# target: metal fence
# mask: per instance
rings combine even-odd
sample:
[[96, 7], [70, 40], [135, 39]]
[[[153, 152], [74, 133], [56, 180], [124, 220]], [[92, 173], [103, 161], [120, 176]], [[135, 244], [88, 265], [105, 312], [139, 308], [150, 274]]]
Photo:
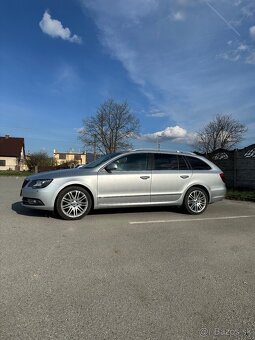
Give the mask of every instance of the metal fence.
[[229, 188], [251, 189], [255, 189], [255, 144], [254, 144], [242, 149], [238, 149], [231, 151], [219, 149], [205, 156], [213, 162], [224, 171], [226, 179], [226, 183]]

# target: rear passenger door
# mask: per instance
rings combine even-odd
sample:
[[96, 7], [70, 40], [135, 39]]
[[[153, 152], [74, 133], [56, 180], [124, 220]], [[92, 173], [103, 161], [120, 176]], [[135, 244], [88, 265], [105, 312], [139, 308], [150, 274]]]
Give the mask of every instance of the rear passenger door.
[[187, 187], [191, 177], [192, 177], [192, 171], [185, 160], [182, 156], [177, 154], [160, 153], [156, 153], [153, 155], [152, 166], [151, 191], [151, 203], [172, 203], [178, 200]]

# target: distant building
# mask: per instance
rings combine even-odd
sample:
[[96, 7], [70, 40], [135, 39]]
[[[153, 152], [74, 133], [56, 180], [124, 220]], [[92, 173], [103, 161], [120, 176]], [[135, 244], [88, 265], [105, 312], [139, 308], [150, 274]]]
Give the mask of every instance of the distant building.
[[0, 170], [13, 170], [20, 171], [27, 170], [25, 151], [24, 138], [11, 137], [8, 135], [3, 136], [5, 137], [0, 137]]
[[86, 164], [91, 161], [91, 156], [89, 153], [83, 152], [85, 153], [71, 152], [58, 152], [58, 151], [54, 149], [53, 156], [54, 160], [56, 165], [59, 165], [67, 163], [71, 165], [73, 164], [75, 167], [75, 165]]

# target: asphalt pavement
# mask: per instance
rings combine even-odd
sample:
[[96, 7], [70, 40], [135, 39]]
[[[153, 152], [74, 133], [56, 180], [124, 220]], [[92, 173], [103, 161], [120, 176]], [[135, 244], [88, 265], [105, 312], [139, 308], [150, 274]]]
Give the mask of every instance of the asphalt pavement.
[[204, 214], [197, 216], [187, 215], [177, 208], [146, 208], [96, 211], [79, 221], [63, 221], [46, 212], [26, 209], [21, 206], [19, 194], [23, 178], [0, 177], [0, 339], [8, 340], [51, 339], [116, 339], [120, 340], [139, 339], [189, 340], [210, 339], [255, 339], [255, 272], [254, 268], [255, 248], [255, 203], [224, 200], [209, 206]]

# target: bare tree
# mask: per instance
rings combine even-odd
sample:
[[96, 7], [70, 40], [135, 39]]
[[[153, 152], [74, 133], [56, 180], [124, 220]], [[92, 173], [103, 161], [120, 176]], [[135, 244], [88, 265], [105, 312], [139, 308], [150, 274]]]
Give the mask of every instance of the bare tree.
[[139, 132], [139, 120], [131, 113], [127, 102], [121, 103], [116, 103], [113, 99], [109, 99], [100, 105], [95, 115], [83, 121], [84, 126], [79, 133], [79, 137], [85, 145], [93, 146], [94, 148], [103, 153], [109, 153], [128, 148], [132, 146], [130, 143], [129, 139], [134, 136]]
[[230, 150], [239, 143], [243, 140], [243, 134], [247, 131], [247, 127], [243, 124], [236, 120], [230, 115], [224, 115], [218, 114], [213, 121], [209, 122], [204, 128], [197, 133], [197, 138], [194, 144], [195, 149], [202, 153], [209, 153], [221, 148], [224, 149]]

